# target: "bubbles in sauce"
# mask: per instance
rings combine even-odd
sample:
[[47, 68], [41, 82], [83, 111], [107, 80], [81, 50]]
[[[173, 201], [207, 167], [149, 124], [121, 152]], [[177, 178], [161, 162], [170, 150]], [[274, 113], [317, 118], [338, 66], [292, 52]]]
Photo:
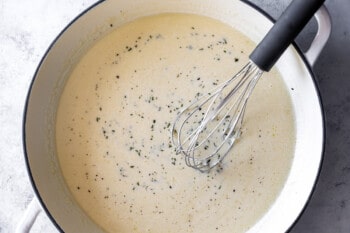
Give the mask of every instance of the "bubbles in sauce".
[[57, 115], [56, 134], [57, 151], [63, 175], [68, 186], [77, 202], [88, 215], [107, 232], [245, 232], [259, 220], [276, 199], [287, 177], [293, 156], [295, 140], [293, 110], [287, 90], [277, 71], [273, 70], [260, 80], [249, 102], [243, 127], [243, 136], [226, 158], [222, 167], [204, 174], [186, 166], [182, 155], [177, 155], [171, 141], [171, 124], [178, 111], [197, 95], [211, 89], [234, 74], [245, 64], [254, 44], [240, 33], [227, 25], [207, 17], [185, 14], [163, 14], [139, 19], [120, 27], [96, 43], [82, 58], [72, 72], [62, 94]]

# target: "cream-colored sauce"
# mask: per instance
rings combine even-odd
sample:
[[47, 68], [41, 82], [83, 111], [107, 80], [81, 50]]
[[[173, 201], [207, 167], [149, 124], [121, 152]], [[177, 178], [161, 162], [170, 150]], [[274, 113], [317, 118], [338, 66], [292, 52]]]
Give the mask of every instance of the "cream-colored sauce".
[[278, 73], [274, 70], [261, 78], [250, 99], [246, 113], [242, 137], [224, 161], [222, 170], [213, 170], [206, 175], [186, 166], [182, 155], [177, 155], [171, 142], [170, 127], [180, 107], [193, 99], [197, 92], [204, 92], [235, 74], [246, 62], [254, 44], [234, 29], [218, 21], [200, 16], [181, 14], [164, 14], [140, 19], [119, 28], [95, 44], [84, 56], [72, 72], [61, 97], [57, 117], [56, 133], [57, 151], [63, 175], [75, 199], [91, 218], [108, 232], [244, 232], [257, 222], [270, 207], [278, 195], [288, 175], [294, 150], [295, 138], [293, 112], [289, 95]]

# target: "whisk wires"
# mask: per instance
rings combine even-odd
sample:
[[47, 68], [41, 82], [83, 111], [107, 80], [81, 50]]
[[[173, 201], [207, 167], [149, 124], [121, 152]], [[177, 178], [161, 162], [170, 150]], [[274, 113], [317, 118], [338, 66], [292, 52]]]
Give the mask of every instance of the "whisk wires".
[[250, 62], [240, 70], [235, 76], [221, 84], [180, 111], [175, 120], [172, 129], [172, 138], [175, 145], [177, 153], [181, 153], [185, 155], [185, 161], [187, 165], [203, 172], [208, 171], [220, 163], [225, 157], [241, 134], [241, 129], [247, 103], [249, 97], [263, 72], [252, 62]]

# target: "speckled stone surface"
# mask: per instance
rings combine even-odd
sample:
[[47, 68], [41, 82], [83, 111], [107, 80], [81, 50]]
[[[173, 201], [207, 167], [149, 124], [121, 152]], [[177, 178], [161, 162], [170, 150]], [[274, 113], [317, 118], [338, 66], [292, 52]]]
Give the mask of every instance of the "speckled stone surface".
[[[97, 0], [35, 0], [31, 1], [19, 0], [0, 0], [0, 7], [0, 174], [0, 233], [13, 232], [18, 222], [34, 195], [27, 174], [23, 156], [22, 141], [22, 123], [23, 111], [26, 95], [31, 79], [40, 60], [53, 39], [72, 19]], [[295, 233], [313, 232], [324, 233], [346, 233], [350, 232], [350, 95], [350, 15], [350, 0], [327, 0], [326, 4], [332, 16], [333, 24], [333, 29], [330, 39], [314, 69], [319, 86], [326, 116], [326, 141], [324, 161], [314, 193], [305, 211], [290, 232]], [[252, 0], [276, 19], [290, 0]], [[34, 233], [39, 232], [54, 233], [58, 232], [45, 213], [41, 212], [31, 231]], [[304, 49], [310, 41], [315, 30], [315, 23], [311, 22], [297, 41]]]

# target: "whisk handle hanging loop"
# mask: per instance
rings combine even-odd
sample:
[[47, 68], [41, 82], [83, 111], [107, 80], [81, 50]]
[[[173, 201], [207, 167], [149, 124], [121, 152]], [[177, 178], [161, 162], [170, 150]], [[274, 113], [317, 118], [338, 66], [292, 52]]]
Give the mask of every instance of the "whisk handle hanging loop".
[[250, 59], [263, 71], [269, 71], [283, 53], [313, 16], [317, 11], [321, 7], [325, 0], [293, 0], [287, 8], [282, 14], [264, 38], [250, 55]]

